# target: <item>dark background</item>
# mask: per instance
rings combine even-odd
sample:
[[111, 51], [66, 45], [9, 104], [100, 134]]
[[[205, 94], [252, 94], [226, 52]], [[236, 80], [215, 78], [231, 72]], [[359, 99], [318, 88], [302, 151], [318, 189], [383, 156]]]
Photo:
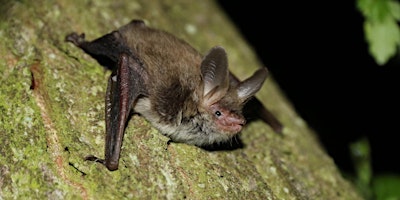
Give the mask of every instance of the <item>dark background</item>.
[[353, 169], [349, 153], [349, 144], [365, 136], [369, 139], [372, 151], [373, 170], [377, 173], [395, 172], [400, 174], [399, 153], [399, 110], [399, 82], [400, 57], [393, 58], [386, 66], [378, 66], [368, 52], [368, 46], [364, 39], [363, 24], [363, 18], [354, 1], [331, 1], [327, 2], [287, 1], [274, 2], [264, 1], [241, 1], [219, 0], [218, 2], [256, 51], [263, 62], [269, 69], [280, 86], [294, 105], [298, 112], [319, 135], [320, 140], [341, 170], [352, 173]]

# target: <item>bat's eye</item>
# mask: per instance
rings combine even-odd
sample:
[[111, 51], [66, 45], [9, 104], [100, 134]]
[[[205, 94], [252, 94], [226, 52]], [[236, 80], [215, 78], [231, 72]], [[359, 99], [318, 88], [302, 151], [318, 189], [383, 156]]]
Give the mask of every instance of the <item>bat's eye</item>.
[[221, 116], [223, 114], [219, 111], [216, 111], [215, 114], [217, 117]]

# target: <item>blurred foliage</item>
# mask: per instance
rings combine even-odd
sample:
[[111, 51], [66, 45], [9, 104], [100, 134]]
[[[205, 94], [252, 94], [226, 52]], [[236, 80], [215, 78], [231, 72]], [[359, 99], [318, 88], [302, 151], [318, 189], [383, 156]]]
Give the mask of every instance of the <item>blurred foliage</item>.
[[373, 171], [371, 165], [370, 147], [369, 142], [365, 137], [351, 144], [350, 147], [351, 155], [355, 169], [356, 175], [354, 182], [358, 189], [365, 199], [388, 200], [400, 200], [400, 175], [392, 174], [373, 174]]
[[399, 53], [398, 49], [400, 49], [400, 27], [398, 23], [400, 20], [400, 5], [399, 1], [393, 0], [357, 0], [357, 6], [359, 10], [363, 15], [365, 19], [364, 24], [365, 37], [369, 45], [369, 51], [379, 65], [383, 65], [388, 62], [388, 60], [396, 55], [396, 52]]
[[380, 200], [400, 200], [400, 175], [388, 174], [384, 175], [379, 175], [375, 177], [374, 178], [372, 184], [372, 190], [375, 195], [375, 199]]
[[369, 143], [367, 139], [363, 138], [356, 142], [351, 144], [350, 147], [351, 155], [355, 169], [356, 175], [355, 184], [366, 198], [369, 199], [371, 198], [370, 183], [371, 183], [372, 171], [370, 153], [370, 148]]

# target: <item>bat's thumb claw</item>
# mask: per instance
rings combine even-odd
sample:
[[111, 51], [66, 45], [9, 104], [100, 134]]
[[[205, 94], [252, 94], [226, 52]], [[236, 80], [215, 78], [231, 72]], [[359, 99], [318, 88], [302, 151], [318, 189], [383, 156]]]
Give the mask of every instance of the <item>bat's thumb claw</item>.
[[80, 34], [80, 35], [75, 32], [72, 33], [67, 35], [65, 39], [65, 41], [70, 42], [77, 46], [79, 46], [83, 43], [85, 42], [85, 35], [84, 33]]

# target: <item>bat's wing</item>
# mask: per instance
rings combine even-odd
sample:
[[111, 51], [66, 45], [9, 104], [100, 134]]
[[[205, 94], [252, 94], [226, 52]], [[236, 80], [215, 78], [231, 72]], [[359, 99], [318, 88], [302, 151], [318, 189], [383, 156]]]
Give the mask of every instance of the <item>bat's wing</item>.
[[262, 120], [266, 123], [269, 124], [272, 129], [277, 133], [281, 133], [283, 128], [283, 126], [277, 118], [264, 106], [263, 105], [257, 98], [252, 98], [247, 103], [244, 108], [243, 111], [246, 118], [250, 118], [250, 120], [253, 118], [257, 118]]
[[79, 35], [74, 32], [66, 37], [67, 41], [72, 42], [94, 58], [101, 64], [106, 67], [113, 70], [108, 82], [108, 86], [106, 96], [106, 132], [105, 155], [105, 159], [100, 159], [91, 155], [85, 159], [102, 163], [110, 170], [114, 170], [118, 169], [120, 153], [125, 128], [127, 120], [133, 105], [137, 98], [141, 95], [145, 95], [147, 92], [145, 84], [148, 80], [147, 75], [140, 60], [132, 53], [122, 40], [118, 32], [113, 32], [91, 42], [85, 41], [84, 34]]
[[97, 60], [99, 64], [100, 64], [106, 68], [112, 70], [116, 70], [117, 63], [121, 53], [125, 52], [129, 52], [129, 48], [125, 45], [120, 33], [117, 31], [112, 32], [92, 41], [85, 41], [85, 34], [78, 34], [74, 32], [66, 36], [65, 40], [72, 43], [83, 50], [92, 57]]
[[109, 78], [106, 96], [106, 130], [105, 159], [103, 163], [109, 170], [114, 170], [118, 169], [119, 158], [124, 132], [129, 114], [136, 99], [141, 95], [146, 93], [144, 82], [147, 77], [147, 75], [138, 59], [128, 54], [122, 53], [119, 60], [117, 69]]

